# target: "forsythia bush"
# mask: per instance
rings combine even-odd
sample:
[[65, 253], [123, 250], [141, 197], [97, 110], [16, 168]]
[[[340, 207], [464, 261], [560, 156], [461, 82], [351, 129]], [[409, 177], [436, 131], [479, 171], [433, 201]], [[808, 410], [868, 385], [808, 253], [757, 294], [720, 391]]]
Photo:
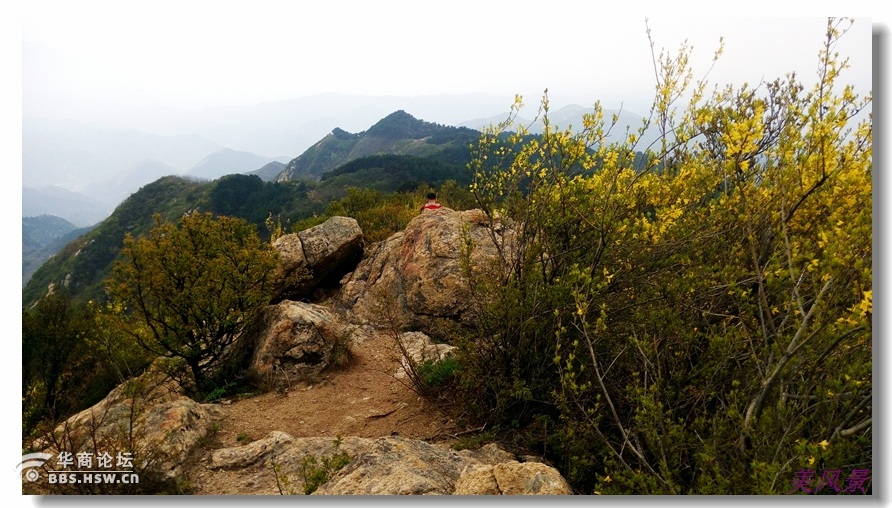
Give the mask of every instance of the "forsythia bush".
[[860, 97], [839, 82], [847, 64], [833, 50], [848, 21], [830, 20], [818, 64], [818, 83], [807, 90], [794, 76], [761, 85], [707, 89], [707, 82], [694, 80], [688, 64], [689, 48], [655, 57], [659, 77], [649, 125], [660, 129], [660, 142], [640, 147], [640, 132], [629, 132], [624, 144], [603, 143], [610, 126], [597, 106], [579, 131], [555, 130], [548, 121], [548, 95], [542, 100], [543, 134], [534, 138], [510, 119], [485, 134], [474, 149], [472, 192], [492, 220], [513, 220], [514, 228], [494, 228], [503, 250], [497, 269], [472, 281], [482, 317], [478, 329], [463, 344], [461, 377], [476, 417], [509, 430], [550, 457], [580, 493], [715, 494], [782, 494], [793, 489], [797, 471], [813, 470], [817, 484], [823, 470], [842, 470], [839, 487], [852, 469], [871, 469], [872, 357], [872, 142], [871, 97]]

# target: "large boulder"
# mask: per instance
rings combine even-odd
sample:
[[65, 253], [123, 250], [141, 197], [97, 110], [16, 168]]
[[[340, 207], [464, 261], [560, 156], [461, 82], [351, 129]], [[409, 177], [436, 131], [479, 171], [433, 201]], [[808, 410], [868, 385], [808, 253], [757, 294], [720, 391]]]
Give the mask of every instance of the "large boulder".
[[369, 441], [364, 448], [350, 456], [354, 459], [329, 481], [316, 490], [316, 494], [337, 495], [399, 495], [452, 494], [455, 484], [466, 465], [467, 460], [452, 449], [422, 441], [397, 437], [384, 437]]
[[343, 345], [350, 330], [327, 308], [313, 304], [289, 301], [284, 301], [278, 304], [267, 306], [257, 321], [247, 330], [242, 338], [244, 344], [253, 347], [253, 356], [250, 363], [249, 371], [255, 383], [266, 389], [285, 388], [297, 382], [314, 380], [322, 370], [330, 364], [332, 352], [339, 343]]
[[185, 396], [183, 388], [161, 368], [154, 365], [147, 372], [116, 387], [101, 402], [72, 416], [34, 444], [34, 448], [56, 455], [62, 452], [69, 452], [75, 455], [82, 452], [95, 456], [108, 452], [116, 456], [117, 452], [126, 451], [132, 454], [133, 471], [139, 473], [172, 481], [179, 476], [186, 460], [206, 437], [214, 431], [226, 414], [220, 406], [212, 404], [201, 404]]
[[330, 280], [337, 280], [356, 266], [363, 254], [363, 234], [356, 220], [351, 218], [336, 216], [321, 224], [300, 232], [279, 237], [273, 244], [281, 256], [276, 276], [276, 286], [272, 302], [276, 302], [286, 299], [297, 300], [310, 296], [314, 289]]
[[[412, 220], [404, 230], [373, 246], [351, 275], [345, 277], [337, 302], [354, 321], [365, 324], [396, 326], [402, 331], [421, 330], [433, 335], [447, 322], [466, 324], [476, 320], [472, 295], [464, 269], [484, 270], [500, 256], [501, 239], [508, 229], [492, 230], [485, 214], [479, 210], [457, 212], [444, 207], [438, 210], [424, 212]], [[469, 265], [463, 266], [463, 254], [469, 250]]]
[[330, 472], [332, 476], [313, 493], [323, 495], [508, 494], [512, 495], [539, 494], [561, 495], [572, 493], [568, 484], [554, 468], [540, 463], [522, 463], [512, 454], [492, 444], [475, 451], [456, 451], [444, 445], [393, 436], [377, 438], [346, 437], [337, 439], [318, 437], [295, 438], [276, 430], [265, 438], [242, 446], [213, 451], [208, 461], [209, 468], [232, 479], [233, 494], [303, 493], [305, 468], [309, 458], [317, 465], [338, 454], [347, 453], [346, 463], [342, 469]]
[[537, 462], [526, 462], [522, 463], [514, 461], [490, 465], [468, 468], [455, 483], [454, 495], [568, 495], [573, 493], [567, 481], [553, 467]]

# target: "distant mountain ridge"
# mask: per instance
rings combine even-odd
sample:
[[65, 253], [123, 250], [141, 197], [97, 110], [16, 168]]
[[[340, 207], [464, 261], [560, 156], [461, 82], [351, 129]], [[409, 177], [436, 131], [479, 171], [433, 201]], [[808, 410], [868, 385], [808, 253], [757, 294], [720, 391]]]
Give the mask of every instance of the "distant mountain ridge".
[[50, 215], [41, 215], [33, 217], [26, 217], [22, 219], [22, 232], [23, 254], [37, 249], [43, 246], [77, 228], [74, 224], [62, 218]]
[[55, 185], [79, 192], [89, 182], [105, 180], [124, 168], [150, 159], [173, 168], [178, 172], [185, 172], [209, 154], [221, 150], [222, 146], [215, 142], [197, 135], [160, 135], [128, 130], [114, 130], [109, 126], [100, 126], [83, 122], [41, 119], [23, 119], [23, 186], [32, 187]]
[[255, 175], [261, 178], [261, 180], [268, 182], [274, 182], [286, 165], [282, 162], [276, 161], [272, 161], [260, 168], [245, 174], [250, 175]]
[[[281, 179], [288, 180], [301, 173], [300, 178], [318, 179], [324, 171], [361, 157], [388, 153], [428, 158], [437, 148], [415, 139], [401, 147], [372, 127], [362, 133], [356, 130], [380, 121], [387, 128], [386, 116], [395, 111], [411, 111], [415, 116], [455, 126], [450, 129], [478, 129], [504, 119], [508, 114], [490, 115], [511, 105], [513, 97], [484, 94], [435, 95], [412, 97], [388, 96], [360, 96], [328, 93], [297, 99], [263, 103], [252, 106], [187, 110], [152, 110], [149, 117], [121, 115], [117, 123], [96, 123], [28, 117], [23, 118], [23, 187], [38, 189], [52, 186], [83, 194], [104, 204], [92, 212], [92, 224], [104, 217], [127, 196], [141, 187], [165, 175], [192, 175], [209, 180], [230, 173], [253, 173], [271, 161], [293, 162], [296, 155], [302, 154], [301, 168], [291, 168]], [[50, 213], [84, 226], [81, 205], [70, 211], [59, 208], [66, 201], [42, 204], [22, 216]], [[592, 110], [575, 104], [550, 111], [554, 124], [580, 126], [582, 113]], [[230, 150], [255, 154], [258, 159], [253, 165], [236, 164], [211, 155]], [[641, 118], [625, 110], [607, 142], [622, 136], [626, 125], [638, 128]], [[265, 179], [278, 178], [273, 167], [267, 167], [259, 176]], [[356, 143], [349, 150], [323, 138], [330, 134], [343, 144]], [[314, 156], [311, 149], [320, 143], [321, 138], [325, 142], [324, 153]], [[459, 163], [458, 147], [453, 143], [450, 159]], [[521, 113], [528, 116], [535, 106], [530, 106]], [[639, 146], [643, 149], [650, 140], [648, 135]], [[533, 133], [539, 132], [539, 123], [531, 126]], [[608, 121], [611, 111], [605, 110]]]
[[146, 159], [139, 162], [126, 166], [106, 178], [94, 180], [83, 187], [80, 193], [102, 202], [111, 208], [115, 207], [139, 188], [164, 176], [173, 175], [181, 173], [176, 168], [154, 159]]
[[[468, 181], [466, 165], [470, 156], [468, 144], [479, 136], [479, 132], [466, 128], [448, 127], [419, 120], [403, 111], [396, 111], [366, 130], [355, 135], [337, 128], [288, 165], [271, 162], [262, 167], [271, 175], [281, 165], [283, 175], [289, 167], [301, 169], [301, 178], [263, 181], [257, 169], [246, 174], [231, 174], [209, 181], [187, 176], [166, 176], [143, 186], [124, 200], [109, 216], [90, 231], [66, 245], [35, 272], [23, 290], [23, 302], [32, 302], [44, 295], [50, 284], [65, 284], [73, 294], [93, 298], [103, 298], [102, 282], [110, 273], [112, 261], [118, 257], [125, 233], [145, 234], [152, 226], [152, 215], [157, 212], [169, 220], [175, 220], [187, 211], [195, 209], [243, 218], [256, 225], [262, 234], [268, 216], [278, 217], [284, 225], [323, 212], [330, 202], [346, 195], [349, 186], [386, 192], [414, 190], [420, 184], [438, 185], [450, 179], [465, 185]], [[223, 152], [220, 157], [242, 157], [236, 151]]]
[[31, 217], [45, 215], [51, 215], [63, 218], [81, 227], [93, 225], [107, 217], [114, 207], [80, 193], [70, 191], [60, 187], [50, 186], [39, 188], [24, 187], [22, 191], [22, 217]]
[[186, 172], [187, 176], [212, 180], [230, 174], [247, 174], [257, 170], [272, 162], [283, 163], [289, 159], [279, 160], [272, 159], [248, 152], [225, 148], [209, 155]]
[[289, 162], [278, 177], [278, 181], [302, 179], [317, 180], [325, 173], [350, 162], [365, 157], [388, 154], [418, 157], [431, 157], [465, 164], [468, 159], [467, 144], [479, 136], [480, 132], [464, 127], [455, 127], [436, 124], [417, 119], [403, 110], [399, 110], [383, 118], [365, 131], [353, 134], [337, 128], [309, 148], [302, 154]]
[[[603, 113], [605, 125], [605, 130], [611, 127], [613, 114], [617, 115], [616, 125], [611, 128], [605, 140], [606, 143], [621, 142], [625, 140], [627, 128], [631, 133], [637, 133], [645, 119], [639, 115], [623, 110], [616, 110], [604, 109]], [[557, 129], [571, 129], [578, 132], [583, 126], [583, 115], [594, 112], [593, 107], [588, 107], [572, 104], [558, 109], [549, 111], [548, 115], [550, 124]], [[460, 126], [481, 130], [491, 125], [496, 125], [508, 118], [510, 113], [506, 112], [500, 115], [470, 120], [460, 123]], [[527, 127], [531, 134], [541, 134], [544, 123], [540, 117], [534, 120], [519, 116], [515, 120], [515, 124]], [[640, 138], [639, 149], [642, 149], [657, 139], [659, 135], [655, 128], [651, 127]]]
[[23, 188], [31, 190], [23, 190], [23, 217], [49, 214], [62, 217], [81, 226], [92, 225], [107, 217], [111, 210], [139, 188], [167, 175], [187, 175], [204, 179], [214, 179], [227, 174], [253, 172], [272, 161], [287, 162], [293, 155], [272, 158], [223, 147], [216, 142], [195, 134], [160, 135], [132, 130], [115, 130], [114, 126], [64, 120], [27, 118], [23, 120], [22, 161]]
[[22, 222], [22, 269], [23, 285], [28, 281], [35, 270], [60, 249], [70, 242], [88, 231], [89, 227], [79, 228], [70, 222], [62, 218], [50, 215], [41, 215], [34, 217], [23, 217]]
[[[442, 94], [413, 96], [381, 95], [361, 95], [334, 93], [321, 93], [310, 96], [264, 102], [255, 105], [219, 107], [196, 110], [150, 110], [121, 119], [133, 128], [150, 132], [193, 133], [214, 141], [219, 144], [269, 157], [287, 156], [293, 159], [337, 127], [349, 132], [358, 132], [396, 110], [410, 111], [416, 117], [448, 125], [455, 125], [467, 119], [499, 112], [511, 105], [514, 98], [513, 94]], [[173, 124], [170, 118], [177, 118]]]

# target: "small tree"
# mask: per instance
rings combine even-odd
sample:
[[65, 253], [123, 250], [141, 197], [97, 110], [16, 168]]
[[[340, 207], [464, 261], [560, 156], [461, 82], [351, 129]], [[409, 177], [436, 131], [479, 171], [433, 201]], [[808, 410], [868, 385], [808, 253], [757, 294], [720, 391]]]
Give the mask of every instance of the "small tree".
[[34, 308], [23, 313], [22, 348], [23, 354], [22, 371], [23, 422], [26, 432], [30, 432], [34, 424], [44, 417], [55, 419], [66, 413], [75, 403], [72, 394], [74, 385], [80, 387], [87, 379], [73, 375], [73, 366], [82, 363], [88, 355], [85, 346], [86, 337], [91, 333], [91, 317], [84, 307], [76, 305], [63, 287], [44, 296]]
[[217, 364], [227, 349], [250, 320], [270, 299], [272, 274], [276, 264], [276, 254], [268, 244], [261, 242], [253, 226], [240, 219], [209, 214], [191, 213], [182, 218], [178, 226], [155, 216], [156, 225], [145, 238], [126, 237], [123, 250], [124, 260], [117, 262], [108, 289], [113, 296], [125, 302], [144, 326], [135, 327], [131, 332], [143, 347], [158, 355], [183, 359], [190, 368], [199, 390], [205, 385], [207, 371]]

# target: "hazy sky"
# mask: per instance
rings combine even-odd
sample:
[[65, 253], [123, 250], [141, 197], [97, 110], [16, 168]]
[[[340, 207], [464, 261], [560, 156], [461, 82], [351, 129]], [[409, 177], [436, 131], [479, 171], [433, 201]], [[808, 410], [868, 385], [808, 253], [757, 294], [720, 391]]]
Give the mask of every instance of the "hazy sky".
[[[97, 120], [132, 110], [157, 107], [196, 108], [221, 105], [247, 105], [329, 92], [367, 95], [420, 95], [477, 92], [503, 95], [507, 107], [516, 92], [534, 104], [547, 86], [554, 106], [570, 103], [589, 105], [598, 99], [609, 109], [624, 103], [628, 110], [646, 114], [654, 86], [654, 73], [644, 16], [605, 16], [597, 2], [545, 2], [538, 8], [496, 6], [482, 2], [439, 2], [436, 12], [422, 2], [329, 2], [333, 7], [290, 7], [241, 10], [200, 3], [203, 8], [179, 8], [162, 14], [146, 9], [77, 10], [69, 8], [65, 13], [28, 8], [22, 20], [22, 114]], [[754, 83], [796, 70], [804, 80], [813, 77], [826, 23], [822, 17], [768, 18], [670, 18], [654, 15], [648, 20], [656, 47], [676, 50], [685, 39], [694, 47], [693, 62], [699, 73], [705, 72], [722, 35], [726, 52], [710, 75], [711, 83]], [[838, 49], [853, 65], [847, 78], [865, 92], [871, 88], [871, 18], [859, 18]]]

